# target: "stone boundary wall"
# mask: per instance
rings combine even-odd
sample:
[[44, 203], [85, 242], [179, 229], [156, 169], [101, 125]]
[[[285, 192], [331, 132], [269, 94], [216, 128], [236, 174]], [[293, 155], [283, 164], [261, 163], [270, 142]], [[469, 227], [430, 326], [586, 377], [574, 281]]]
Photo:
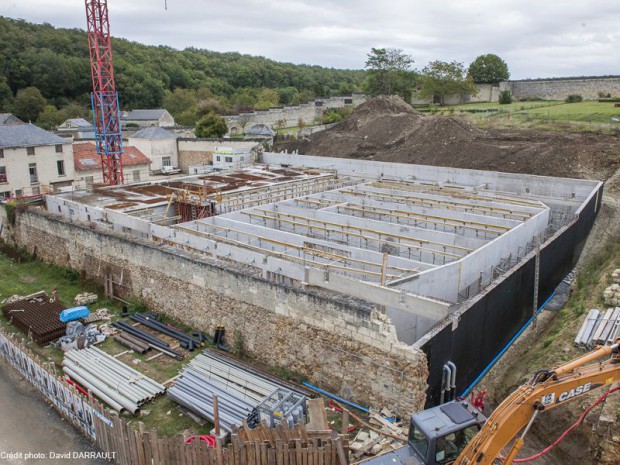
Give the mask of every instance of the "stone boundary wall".
[[620, 97], [620, 76], [612, 76], [608, 77], [600, 77], [564, 78], [541, 80], [532, 80], [510, 81], [500, 83], [500, 90], [509, 89], [513, 96], [518, 99], [532, 99], [537, 98], [547, 100], [564, 100], [569, 94], [578, 94], [582, 96], [584, 100], [595, 100], [599, 98], [599, 92], [611, 94], [612, 97]]
[[[584, 100], [597, 100], [600, 92], [616, 97], [620, 97], [620, 76], [607, 76], [605, 77], [592, 77], [558, 78], [525, 80], [507, 81], [501, 82], [497, 85], [489, 84], [477, 84], [478, 94], [474, 96], [462, 95], [449, 95], [443, 98], [446, 105], [455, 105], [465, 103], [488, 102], [498, 102], [500, 91], [509, 90], [515, 99], [565, 100], [570, 94], [580, 94]], [[415, 105], [432, 104], [433, 98], [418, 99], [414, 96], [410, 102]]]
[[224, 117], [230, 134], [242, 134], [256, 124], [264, 124], [272, 128], [280, 121], [284, 122], [284, 127], [297, 127], [299, 119], [303, 119], [307, 125], [313, 125], [316, 119], [321, 117], [327, 108], [340, 108], [348, 106], [356, 106], [366, 101], [366, 96], [362, 94], [354, 94], [350, 96], [335, 96], [328, 98], [320, 99], [296, 106], [289, 106], [273, 108], [266, 110], [258, 110]]
[[218, 147], [226, 147], [257, 152], [263, 141], [260, 139], [214, 139], [192, 138], [177, 138], [178, 158], [178, 166], [184, 174], [189, 172], [189, 167], [198, 165], [211, 164], [213, 160], [213, 151]]
[[226, 327], [226, 338], [230, 345], [240, 347], [244, 354], [260, 363], [297, 372], [307, 377], [310, 381], [347, 398], [373, 405], [383, 405], [403, 414], [419, 410], [425, 404], [428, 373], [426, 357], [422, 352], [397, 341], [394, 328], [372, 305], [350, 298], [340, 298], [278, 285], [252, 276], [242, 270], [235, 270], [156, 243], [133, 240], [118, 233], [91, 229], [88, 224], [72, 223], [42, 212], [30, 211], [19, 215], [16, 227], [12, 228], [12, 236], [16, 245], [36, 254], [42, 260], [80, 270], [89, 278], [102, 283], [107, 273], [111, 273], [118, 293], [124, 296], [140, 296], [152, 310], [161, 312], [203, 331], [212, 332], [220, 323]]

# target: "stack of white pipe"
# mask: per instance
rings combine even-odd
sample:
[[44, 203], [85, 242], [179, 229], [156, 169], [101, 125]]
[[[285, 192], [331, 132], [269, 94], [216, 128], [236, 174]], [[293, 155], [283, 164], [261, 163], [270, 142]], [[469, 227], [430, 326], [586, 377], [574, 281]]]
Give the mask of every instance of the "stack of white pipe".
[[89, 390], [115, 410], [119, 412], [126, 410], [133, 414], [137, 414], [141, 405], [153, 398], [166, 392], [164, 386], [123, 363], [94, 346], [83, 350], [76, 350], [67, 352], [63, 361], [63, 371], [84, 388]]

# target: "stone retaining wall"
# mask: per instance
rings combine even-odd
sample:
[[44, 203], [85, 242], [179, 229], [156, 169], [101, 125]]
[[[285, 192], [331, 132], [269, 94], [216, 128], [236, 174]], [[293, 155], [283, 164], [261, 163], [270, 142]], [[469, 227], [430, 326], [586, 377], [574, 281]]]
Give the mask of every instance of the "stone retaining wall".
[[90, 278], [102, 283], [107, 273], [111, 272], [119, 294], [126, 296], [140, 296], [149, 307], [211, 334], [217, 324], [226, 326], [226, 340], [231, 346], [240, 347], [245, 355], [264, 364], [300, 373], [316, 384], [348, 398], [372, 405], [384, 405], [404, 414], [420, 409], [425, 403], [428, 371], [425, 355], [420, 351], [397, 341], [394, 328], [377, 310], [367, 303], [350, 298], [323, 295], [316, 292], [285, 287], [252, 276], [243, 269], [235, 270], [154, 242], [138, 242], [116, 233], [91, 229], [86, 224], [66, 222], [55, 216], [37, 212], [27, 212], [20, 215], [12, 235], [17, 245], [37, 255], [42, 260], [80, 270]]
[[295, 106], [288, 106], [248, 112], [237, 115], [225, 116], [226, 121], [229, 133], [233, 135], [238, 134], [242, 134], [246, 132], [255, 125], [260, 124], [264, 124], [271, 128], [278, 126], [287, 127], [297, 127], [300, 119], [307, 125], [313, 125], [317, 119], [321, 117], [327, 108], [340, 108], [348, 106], [354, 107], [362, 103], [366, 100], [366, 96], [362, 94], [354, 94], [351, 96], [335, 96], [323, 99], [317, 99], [308, 103]]

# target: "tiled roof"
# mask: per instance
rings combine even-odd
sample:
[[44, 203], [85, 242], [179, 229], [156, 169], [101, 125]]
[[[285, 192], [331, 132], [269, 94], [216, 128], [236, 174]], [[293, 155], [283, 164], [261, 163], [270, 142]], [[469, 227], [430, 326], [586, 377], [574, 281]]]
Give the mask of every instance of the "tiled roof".
[[175, 139], [179, 136], [161, 127], [152, 126], [141, 130], [132, 135], [129, 135], [128, 138], [149, 139]]
[[264, 124], [257, 124], [250, 128], [245, 134], [248, 135], [256, 135], [275, 136], [276, 132]]
[[[77, 143], [73, 144], [74, 165], [76, 170], [86, 170], [101, 169], [101, 158], [96, 151], [96, 145], [93, 143], [87, 142], [85, 143]], [[146, 164], [150, 164], [151, 160], [147, 157], [135, 147], [129, 146], [125, 146], [122, 158], [122, 162], [124, 166], [130, 166]]]
[[23, 121], [22, 121], [11, 113], [0, 113], [0, 125], [2, 125], [23, 124]]
[[94, 128], [93, 124], [83, 118], [73, 118], [65, 121], [62, 125], [73, 126], [73, 127], [84, 128]]
[[70, 143], [70, 140], [57, 136], [34, 125], [30, 124], [14, 124], [10, 125], [0, 125], [0, 148], [12, 148], [51, 145], [64, 144]]
[[139, 109], [130, 111], [127, 115], [120, 118], [123, 120], [132, 120], [151, 121], [149, 120], [158, 121], [163, 116], [166, 111], [165, 109]]

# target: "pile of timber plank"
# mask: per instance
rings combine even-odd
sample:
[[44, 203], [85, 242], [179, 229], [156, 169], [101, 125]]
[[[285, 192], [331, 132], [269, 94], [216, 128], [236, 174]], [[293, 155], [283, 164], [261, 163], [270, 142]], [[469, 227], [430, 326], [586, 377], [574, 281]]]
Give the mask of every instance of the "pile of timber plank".
[[387, 419], [393, 417], [392, 413], [384, 409], [381, 414], [371, 411], [369, 416], [368, 425], [373, 428], [368, 431], [359, 431], [349, 447], [355, 458], [358, 459], [365, 455], [374, 455], [393, 450], [402, 446], [407, 440], [407, 426]]

